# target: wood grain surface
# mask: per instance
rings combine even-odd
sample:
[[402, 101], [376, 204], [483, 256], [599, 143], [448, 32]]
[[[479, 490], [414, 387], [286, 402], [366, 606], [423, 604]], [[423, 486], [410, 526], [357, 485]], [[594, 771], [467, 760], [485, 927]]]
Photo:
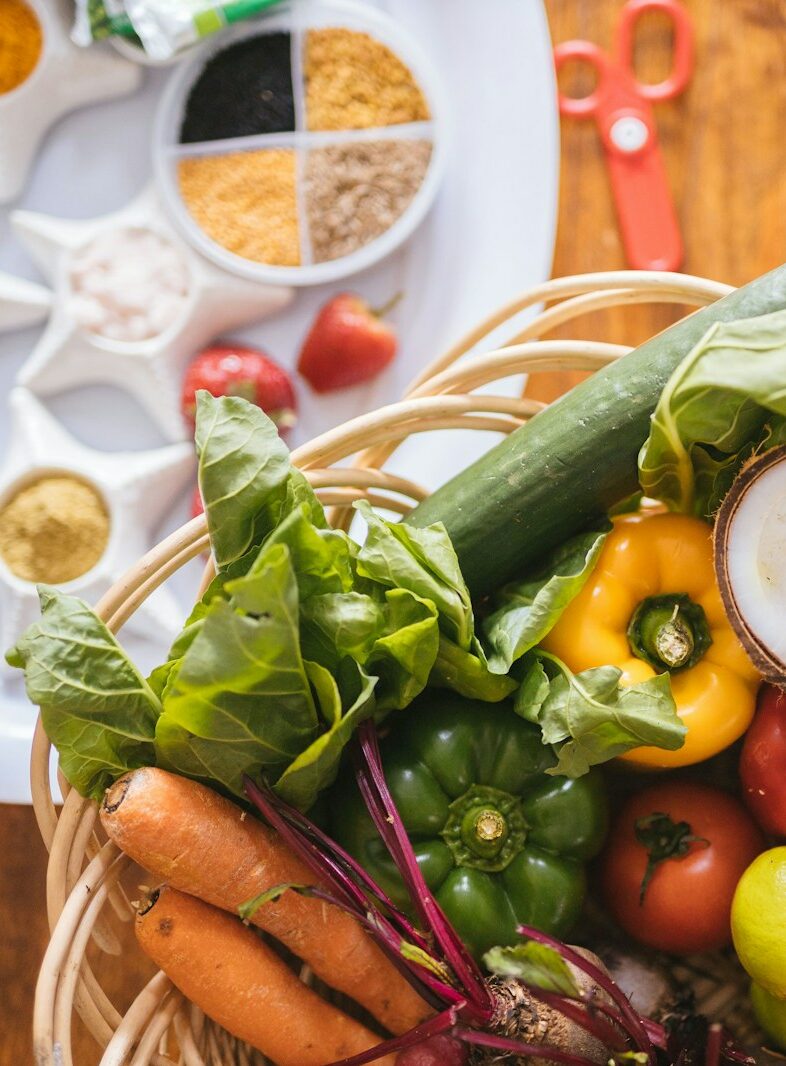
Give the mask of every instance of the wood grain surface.
[[[661, 144], [684, 235], [685, 270], [738, 285], [786, 260], [786, 6], [782, 0], [685, 0], [694, 20], [697, 39], [696, 71], [685, 95], [656, 109]], [[46, 856], [30, 808], [0, 806], [0, 1066], [21, 1066], [32, 1061], [30, 1037], [33, 995], [38, 965], [46, 946], [45, 885]], [[555, 276], [624, 267], [605, 164], [596, 128], [592, 122], [563, 121], [560, 225], [554, 264]], [[580, 36], [608, 46], [620, 0], [546, 0], [555, 43]], [[675, 312], [663, 307], [597, 314], [579, 324], [583, 335], [633, 344], [666, 326]], [[149, 971], [134, 949], [128, 927], [122, 959], [104, 958], [100, 964], [109, 994], [121, 1009]], [[655, 17], [642, 27], [638, 51], [640, 74], [654, 79], [665, 71], [670, 47], [669, 30]], [[78, 1027], [75, 1036], [75, 1066], [90, 1066], [98, 1060], [97, 1047]]]

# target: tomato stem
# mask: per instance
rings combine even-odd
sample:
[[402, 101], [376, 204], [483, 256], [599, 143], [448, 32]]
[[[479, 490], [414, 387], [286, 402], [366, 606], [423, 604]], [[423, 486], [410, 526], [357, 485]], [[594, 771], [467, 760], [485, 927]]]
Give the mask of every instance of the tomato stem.
[[691, 825], [687, 821], [674, 822], [669, 815], [662, 812], [655, 812], [650, 815], [637, 819], [635, 825], [636, 840], [647, 850], [648, 860], [640, 888], [639, 903], [643, 905], [648, 887], [659, 865], [665, 861], [682, 859], [690, 853], [696, 843], [708, 848], [709, 840], [693, 835]]

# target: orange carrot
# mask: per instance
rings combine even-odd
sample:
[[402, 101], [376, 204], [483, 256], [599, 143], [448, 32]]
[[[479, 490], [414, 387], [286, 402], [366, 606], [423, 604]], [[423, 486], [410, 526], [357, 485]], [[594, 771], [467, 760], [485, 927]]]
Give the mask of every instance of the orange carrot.
[[[263, 941], [241, 921], [193, 897], [165, 886], [152, 895], [146, 907], [137, 912], [136, 935], [141, 948], [166, 974], [181, 992], [219, 1025], [271, 1058], [279, 1066], [317, 1066], [362, 1052], [380, 1042], [378, 1036], [309, 989]], [[376, 1060], [383, 1066], [394, 1066], [395, 1055]]]
[[[100, 813], [103, 826], [114, 843], [158, 879], [234, 914], [241, 904], [281, 883], [314, 884], [316, 879], [308, 867], [289, 849], [273, 830], [203, 785], [156, 768], [143, 768], [124, 775], [106, 792]], [[366, 1008], [384, 1027], [398, 1035], [430, 1016], [429, 1008], [353, 918], [334, 906], [287, 891], [279, 900], [260, 906], [251, 920], [311, 966], [316, 975]]]

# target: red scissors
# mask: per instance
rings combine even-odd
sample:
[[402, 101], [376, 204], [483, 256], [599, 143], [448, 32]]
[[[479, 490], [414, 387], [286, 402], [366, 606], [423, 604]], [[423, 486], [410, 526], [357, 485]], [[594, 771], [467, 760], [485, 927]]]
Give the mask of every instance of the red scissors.
[[[581, 60], [595, 67], [598, 85], [588, 97], [576, 98], [559, 93], [559, 109], [564, 116], [596, 118], [606, 154], [619, 223], [628, 260], [633, 267], [641, 269], [674, 270], [681, 265], [683, 254], [682, 239], [657, 138], [652, 103], [671, 99], [682, 93], [689, 81], [694, 67], [694, 38], [691, 19], [679, 0], [629, 0], [622, 9], [616, 28], [613, 51], [610, 56], [591, 42], [580, 40], [566, 42], [554, 48], [556, 71], [569, 61]], [[673, 21], [673, 69], [665, 80], [655, 85], [638, 82], [633, 69], [633, 48], [636, 23], [642, 14], [651, 11], [663, 12]]]

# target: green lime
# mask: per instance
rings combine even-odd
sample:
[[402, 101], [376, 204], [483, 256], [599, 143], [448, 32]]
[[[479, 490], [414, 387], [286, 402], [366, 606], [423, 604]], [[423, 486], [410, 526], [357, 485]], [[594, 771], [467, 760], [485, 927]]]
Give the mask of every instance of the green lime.
[[786, 1000], [776, 998], [760, 986], [753, 982], [750, 990], [750, 994], [755, 1014], [759, 1023], [773, 1042], [782, 1050], [786, 1050]]
[[735, 949], [743, 966], [753, 980], [776, 998], [786, 999], [786, 845], [769, 850], [759, 855], [747, 869], [738, 883], [733, 900], [731, 915], [732, 935]]

